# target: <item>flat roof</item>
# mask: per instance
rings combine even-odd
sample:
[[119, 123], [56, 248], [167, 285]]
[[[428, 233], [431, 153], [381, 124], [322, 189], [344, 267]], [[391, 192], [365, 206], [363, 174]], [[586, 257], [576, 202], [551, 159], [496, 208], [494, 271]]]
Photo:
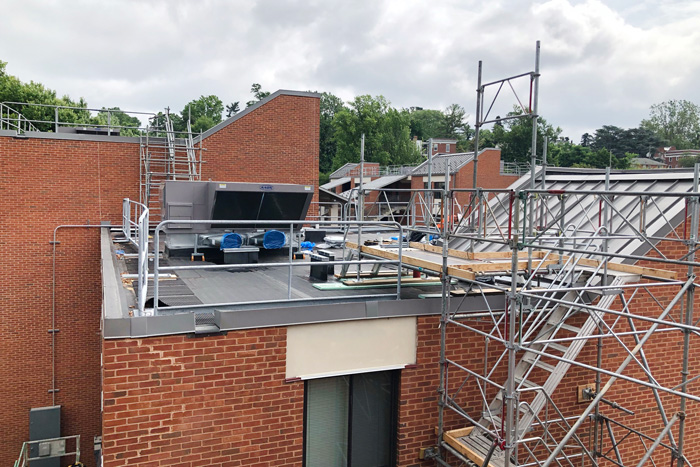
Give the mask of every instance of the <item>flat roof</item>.
[[[205, 261], [191, 261], [191, 257], [165, 258], [159, 261], [161, 266], [189, 268], [174, 270], [172, 275], [163, 275], [159, 283], [159, 316], [138, 316], [136, 296], [137, 281], [133, 278], [136, 273], [138, 261], [135, 246], [124, 242], [120, 230], [103, 234], [103, 276], [109, 277], [105, 284], [104, 334], [105, 338], [140, 337], [195, 332], [196, 315], [205, 314], [216, 316], [223, 330], [319, 322], [439, 314], [441, 285], [438, 277], [430, 277], [421, 281], [406, 276], [402, 277], [401, 300], [396, 299], [396, 266], [386, 265], [377, 278], [366, 277], [374, 265], [363, 265], [363, 279], [355, 285], [344, 285], [331, 275], [326, 283], [310, 278], [310, 264], [292, 268], [291, 293], [292, 301], [288, 300], [289, 267], [272, 267], [265, 264], [288, 262], [288, 250], [260, 250], [258, 267], [206, 269], [200, 267], [215, 264]], [[482, 294], [475, 294], [467, 300], [454, 305], [463, 310], [487, 310]], [[363, 234], [364, 239], [390, 238], [396, 233], [375, 231]], [[502, 294], [494, 294], [488, 306], [503, 306], [504, 298]], [[147, 295], [147, 308], [152, 307], [153, 290], [151, 278]], [[350, 266], [349, 282], [356, 282], [357, 267]], [[336, 262], [342, 258], [343, 248], [326, 250], [336, 255]], [[336, 265], [333, 272], [339, 274], [342, 266]], [[308, 257], [293, 262], [307, 263]]]

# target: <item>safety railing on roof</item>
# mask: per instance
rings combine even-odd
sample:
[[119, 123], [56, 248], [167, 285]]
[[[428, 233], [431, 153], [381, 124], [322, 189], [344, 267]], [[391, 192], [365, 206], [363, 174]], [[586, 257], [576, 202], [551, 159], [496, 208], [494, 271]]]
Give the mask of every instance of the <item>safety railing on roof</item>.
[[[0, 129], [14, 129], [19, 132], [32, 131], [52, 131], [58, 133], [60, 128], [80, 128], [84, 130], [103, 131], [110, 135], [125, 130], [133, 130], [138, 132], [145, 129], [139, 125], [120, 125], [118, 115], [140, 116], [145, 115], [151, 117], [157, 115], [151, 112], [141, 112], [116, 109], [94, 108], [35, 103], [13, 102], [0, 102]], [[93, 115], [106, 115], [106, 123], [92, 120]], [[65, 118], [65, 114], [70, 114], [70, 119]]]
[[[500, 173], [506, 175], [514, 175], [521, 176], [528, 172], [529, 172], [531, 163], [529, 161], [525, 163], [511, 162], [501, 161], [500, 166]], [[537, 159], [535, 164], [539, 165], [544, 164], [542, 160]]]
[[313, 202], [309, 205], [316, 208], [317, 215], [307, 215], [307, 221], [342, 221], [346, 220], [344, 206], [343, 208], [343, 203], [337, 202]]
[[[369, 298], [364, 295], [349, 295], [335, 296], [328, 298], [292, 298], [293, 288], [293, 268], [316, 266], [320, 264], [314, 262], [293, 260], [293, 246], [295, 242], [295, 235], [300, 233], [294, 230], [299, 221], [286, 221], [280, 220], [262, 221], [258, 220], [254, 222], [260, 227], [267, 225], [277, 227], [282, 224], [287, 224], [285, 245], [288, 249], [288, 261], [269, 263], [217, 264], [200, 264], [194, 263], [184, 266], [161, 266], [158, 253], [154, 255], [153, 278], [153, 309], [139, 310], [142, 315], [156, 315], [164, 311], [175, 311], [185, 308], [192, 310], [201, 307], [239, 305], [244, 304], [240, 302], [195, 305], [162, 307], [159, 303], [160, 290], [159, 285], [159, 279], [161, 275], [174, 273], [187, 270], [255, 270], [273, 268], [288, 268], [287, 298], [278, 300], [266, 299], [244, 303], [246, 305], [254, 304], [258, 305], [282, 302], [286, 304], [302, 301], [321, 301], [330, 299], [335, 300]], [[401, 298], [402, 254], [403, 242], [399, 241], [397, 245], [397, 259], [393, 260], [378, 258], [350, 260], [323, 261], [322, 266], [349, 265], [356, 265], [359, 273], [362, 265], [392, 265], [397, 268], [396, 292], [392, 294], [374, 294], [370, 296], [375, 300], [382, 298], [393, 298], [397, 300]], [[398, 238], [404, 238], [404, 228], [396, 222], [322, 221], [318, 221], [313, 224], [341, 226], [347, 229], [354, 227], [360, 231], [365, 227], [380, 227], [398, 231]], [[220, 225], [232, 226], [239, 225], [250, 225], [251, 220], [187, 220], [188, 225], [204, 224], [213, 226]], [[154, 245], [158, 245], [165, 228], [169, 225], [176, 224], [183, 224], [181, 220], [166, 220], [158, 224], [154, 231], [153, 238]], [[370, 257], [362, 252], [361, 256]]]
[[[442, 220], [448, 216], [447, 225], [450, 230], [459, 224], [466, 210], [457, 197], [453, 197], [450, 190], [446, 198], [444, 189], [385, 189], [364, 189], [365, 196], [364, 209], [362, 209], [362, 220], [369, 221], [387, 221], [396, 222], [412, 229], [432, 229], [436, 232], [442, 228]], [[357, 194], [358, 188], [352, 188], [350, 197], [351, 201], [345, 205], [345, 217], [360, 220], [359, 198]], [[444, 203], [443, 199], [450, 199], [450, 203]], [[445, 215], [446, 209], [450, 212], [449, 216]], [[367, 199], [375, 200], [368, 203]]]
[[0, 103], [0, 130], [14, 130], [18, 133], [23, 133], [27, 131], [38, 131], [38, 129], [25, 117], [18, 111], [5, 103]]
[[123, 202], [122, 230], [127, 240], [137, 248], [138, 252], [138, 270], [137, 274], [138, 292], [138, 308], [141, 313], [144, 311], [148, 286], [148, 264], [149, 210], [144, 204], [125, 198]]
[[[17, 460], [16, 460], [13, 467], [27, 467], [33, 461], [37, 461], [68, 456], [75, 456], [75, 463], [72, 465], [77, 465], [80, 461], [80, 435], [74, 435], [55, 438], [30, 441], [24, 442]], [[66, 445], [68, 440], [74, 440], [75, 444], [75, 450], [66, 452]], [[32, 447], [36, 447], [37, 454], [30, 453]]]
[[384, 166], [380, 167], [379, 174], [380, 176], [395, 175], [409, 175], [415, 170], [417, 166], [405, 166], [394, 165], [390, 166]]

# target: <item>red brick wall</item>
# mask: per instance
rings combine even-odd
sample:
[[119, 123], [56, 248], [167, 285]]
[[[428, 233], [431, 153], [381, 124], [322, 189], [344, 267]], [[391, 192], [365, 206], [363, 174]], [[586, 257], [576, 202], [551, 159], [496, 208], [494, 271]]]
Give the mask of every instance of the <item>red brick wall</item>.
[[[500, 167], [501, 157], [500, 150], [496, 149], [487, 149], [482, 151], [478, 158], [478, 165], [477, 183], [480, 188], [489, 189], [505, 189], [521, 177], [514, 175], [504, 175], [500, 173]], [[470, 162], [460, 169], [455, 178], [452, 184], [453, 188], [473, 188], [473, 162]], [[458, 193], [457, 198], [462, 206], [469, 201], [470, 193]]]
[[[478, 166], [477, 183], [478, 187], [488, 189], [505, 189], [521, 177], [513, 175], [504, 175], [500, 173], [500, 150], [496, 149], [486, 149], [480, 155], [478, 161]], [[473, 162], [470, 162], [460, 169], [457, 174], [453, 174], [450, 180], [450, 189], [467, 189], [472, 188], [473, 182]], [[411, 180], [411, 189], [416, 190], [423, 189], [425, 181], [427, 183], [427, 176], [413, 176]], [[454, 195], [462, 207], [469, 202], [471, 194], [466, 192], [460, 193], [459, 192]]]
[[[0, 137], [0, 241], [4, 254], [0, 255], [0, 273], [2, 305], [0, 313], [0, 391], [3, 395], [0, 405], [3, 427], [0, 431], [0, 465], [10, 465], [17, 458], [22, 442], [28, 440], [29, 408], [52, 405], [52, 398], [48, 391], [52, 386], [51, 342], [52, 314], [52, 241], [54, 227], [63, 224], [98, 224], [102, 220], [121, 221], [121, 197], [138, 197], [138, 165], [129, 162], [138, 159], [138, 144], [24, 139]], [[100, 334], [101, 294], [99, 243], [99, 229], [59, 229], [56, 262], [56, 328], [60, 330], [56, 336], [56, 404], [62, 406], [62, 433], [82, 435], [87, 465], [92, 465], [92, 439], [101, 432], [100, 409]]]
[[[310, 185], [314, 186], [315, 193], [313, 201], [318, 202], [319, 132], [320, 110], [318, 98], [281, 95], [203, 140], [205, 149], [202, 180], [268, 183], [286, 183]], [[312, 205], [313, 211], [309, 214], [316, 215], [317, 207]]]
[[[0, 432], [0, 464], [9, 466], [18, 454], [22, 443], [28, 439], [29, 408], [51, 405], [51, 362], [52, 256], [51, 242], [54, 227], [64, 224], [98, 224], [102, 219], [121, 225], [122, 198], [139, 199], [139, 142], [116, 142], [0, 137], [0, 243], [5, 253], [0, 258], [0, 279], [3, 283], [0, 319], [0, 390], [5, 396], [0, 404], [3, 415], [3, 428]], [[58, 237], [56, 268], [56, 327], [61, 331], [56, 335], [57, 404], [62, 405], [62, 433], [82, 435], [85, 465], [93, 465], [91, 440], [101, 432], [100, 406], [100, 337], [101, 295], [99, 229], [60, 229]], [[319, 102], [317, 98], [280, 95], [205, 140], [203, 179], [242, 181], [299, 183], [318, 186], [318, 146]]]
[[247, 465], [298, 466], [302, 456], [304, 383], [285, 383], [286, 328], [265, 329], [230, 332], [225, 336], [198, 338], [176, 336], [104, 341], [104, 467], [128, 465], [150, 466]]
[[[136, 463], [143, 465], [197, 465], [226, 462], [236, 465], [299, 465], [301, 461], [303, 437], [303, 382], [284, 383], [286, 332], [284, 328], [230, 332], [227, 336], [193, 339], [182, 336], [158, 337], [143, 339], [106, 341], [104, 363], [105, 413], [104, 417], [105, 467]], [[401, 370], [398, 430], [398, 466], [430, 466], [434, 462], [418, 460], [419, 449], [436, 445], [435, 428], [438, 423], [437, 389], [439, 385], [439, 316], [418, 317], [417, 367]], [[660, 428], [652, 394], [619, 380], [607, 397], [636, 411], [638, 415], [620, 418], [647, 433]], [[479, 372], [483, 367], [484, 338], [456, 326], [448, 326], [446, 357]], [[660, 334], [650, 341], [647, 354], [654, 370], [667, 366], [669, 370], [655, 374], [666, 384], [679, 373], [678, 335]], [[578, 415], [586, 406], [575, 401], [577, 385], [594, 381], [594, 373], [572, 366], [554, 396], [557, 406], [568, 416]], [[457, 399], [472, 417], [478, 418], [481, 408], [479, 391], [472, 377], [461, 389]], [[696, 459], [698, 444], [697, 404], [690, 404], [686, 444], [691, 462]], [[614, 370], [625, 356], [611, 340], [606, 340], [603, 367]], [[449, 410], [445, 410], [445, 426], [447, 430], [469, 426], [468, 422]], [[454, 395], [467, 374], [450, 367], [449, 392]], [[578, 360], [589, 364], [595, 363], [595, 343], [589, 343]], [[623, 444], [623, 453], [627, 459], [640, 459], [637, 447]], [[492, 341], [489, 354], [489, 365], [493, 365], [503, 347]], [[504, 383], [506, 375], [504, 360], [492, 379]], [[530, 378], [541, 384], [549, 373], [542, 372]], [[644, 312], [647, 301], [635, 303], [635, 312]], [[471, 323], [479, 329], [488, 331], [488, 322]], [[612, 408], [602, 407], [602, 413], [619, 415]], [[670, 415], [677, 409], [677, 401], [667, 406]], [[628, 375], [640, 377], [640, 371], [629, 368]], [[488, 401], [494, 396], [496, 390], [488, 389]], [[581, 323], [586, 317], [582, 314], [575, 318]], [[698, 369], [696, 356], [692, 367]]]

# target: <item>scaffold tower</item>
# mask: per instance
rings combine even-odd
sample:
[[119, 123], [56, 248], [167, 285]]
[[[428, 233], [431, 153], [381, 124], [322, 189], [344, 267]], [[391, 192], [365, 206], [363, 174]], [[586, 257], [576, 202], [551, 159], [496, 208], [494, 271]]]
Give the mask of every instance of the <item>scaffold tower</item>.
[[195, 181], [201, 179], [201, 168], [203, 160], [203, 149], [201, 133], [195, 142], [189, 119], [186, 123], [186, 131], [175, 131], [168, 108], [165, 112], [152, 118], [149, 126], [140, 138], [140, 202], [149, 208], [152, 222], [159, 222], [161, 204], [160, 195], [160, 186], [164, 180], [186, 180]]

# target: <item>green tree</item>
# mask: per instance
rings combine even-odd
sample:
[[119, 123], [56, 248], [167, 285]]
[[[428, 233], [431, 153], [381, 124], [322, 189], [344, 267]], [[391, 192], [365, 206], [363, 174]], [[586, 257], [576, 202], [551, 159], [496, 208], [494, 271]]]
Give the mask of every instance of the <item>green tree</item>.
[[469, 125], [466, 121], [467, 115], [465, 109], [461, 106], [457, 104], [452, 104], [447, 107], [443, 113], [441, 128], [440, 129], [443, 136], [448, 138], [463, 139], [468, 139], [471, 135], [471, 129]]
[[91, 119], [91, 123], [103, 126], [119, 127], [120, 135], [125, 136], [137, 136], [140, 134], [138, 128], [141, 127], [141, 121], [136, 117], [129, 116], [118, 107], [105, 108], [103, 107], [97, 115]]
[[367, 95], [357, 97], [349, 103], [349, 107], [341, 110], [336, 114], [332, 122], [336, 147], [336, 153], [332, 164], [336, 168], [348, 162], [358, 162], [360, 157], [361, 134], [365, 133], [365, 160], [371, 162], [377, 162], [383, 165], [400, 165], [416, 163], [420, 160], [420, 153], [410, 137], [410, 117], [408, 111], [391, 108], [389, 102], [382, 96], [374, 97]]
[[463, 107], [457, 104], [452, 104], [442, 111], [427, 109], [413, 109], [409, 111], [411, 136], [414, 136], [423, 141], [426, 141], [431, 138], [450, 138], [457, 139], [457, 144], [458, 150], [464, 151], [468, 149], [468, 141], [473, 133], [469, 125], [466, 121], [467, 115]]
[[586, 133], [583, 134], [581, 138], [581, 146], [588, 147], [590, 144], [592, 140], [592, 138], [590, 134], [586, 132]]
[[694, 167], [696, 163], [700, 162], [700, 157], [698, 156], [684, 156], [679, 158], [678, 163], [678, 167], [690, 168]]
[[684, 100], [671, 100], [651, 106], [649, 119], [643, 120], [640, 126], [653, 132], [661, 139], [667, 141], [670, 145], [674, 146], [678, 149], [687, 149], [700, 147], [700, 107], [690, 101]]
[[[492, 139], [490, 143], [501, 148], [502, 160], [509, 162], [515, 162], [524, 164], [530, 162], [531, 156], [530, 156], [532, 145], [532, 120], [529, 118], [515, 118], [506, 120], [500, 125], [494, 125], [492, 132]], [[561, 132], [560, 128], [551, 126], [544, 118], [539, 117], [537, 131], [537, 152], [541, 153], [544, 142], [544, 136], [548, 137], [549, 141], [555, 141]], [[513, 112], [509, 112], [508, 117], [522, 115], [522, 111], [516, 108]], [[487, 146], [482, 145], [480, 140], [480, 149]]]
[[567, 142], [559, 143], [550, 144], [548, 148], [548, 164], [563, 167], [573, 167], [578, 165], [576, 164], [587, 164], [591, 154], [591, 149], [582, 145], [578, 145]]
[[250, 107], [259, 101], [270, 95], [270, 92], [261, 90], [261, 85], [257, 83], [253, 83], [251, 87], [251, 93], [253, 94], [255, 99], [251, 100], [246, 103], [246, 107]]
[[233, 102], [230, 104], [226, 105], [226, 117], [229, 118], [231, 117], [240, 111], [240, 108], [239, 101], [235, 101], [237, 102]]
[[422, 141], [426, 141], [430, 138], [437, 138], [443, 136], [441, 133], [442, 129], [444, 116], [442, 112], [438, 110], [424, 109], [418, 109], [416, 110], [409, 110], [410, 120], [409, 124], [411, 136], [415, 136]]
[[337, 113], [346, 108], [342, 100], [338, 97], [330, 93], [322, 92], [320, 100], [319, 156], [319, 171], [323, 181], [331, 171], [333, 166], [333, 159], [336, 153], [337, 145], [334, 138], [335, 130], [332, 123], [334, 118]]
[[604, 148], [598, 149], [593, 149], [565, 141], [551, 144], [548, 149], [548, 163], [562, 167], [595, 168], [604, 168], [610, 166], [615, 169], [624, 169], [629, 168], [630, 160], [634, 155], [628, 153], [618, 156]]
[[205, 131], [221, 122], [224, 109], [224, 104], [217, 96], [213, 95], [207, 96], [200, 96], [200, 98], [190, 101], [184, 108], [181, 113], [181, 119], [177, 119], [175, 115], [171, 115], [174, 127], [176, 131], [186, 131], [186, 123], [189, 118], [193, 132]]
[[611, 125], [605, 125], [596, 131], [594, 136], [590, 141], [590, 147], [595, 150], [606, 149], [617, 155], [623, 155], [627, 153], [635, 154], [639, 156], [644, 156], [649, 153], [653, 155], [657, 147], [663, 145], [663, 141], [651, 130], [643, 127], [626, 129]]
[[[0, 102], [14, 102], [32, 104], [42, 104], [46, 106], [9, 104], [10, 108], [21, 114], [26, 118], [33, 121], [33, 125], [41, 131], [55, 131], [56, 112], [58, 112], [59, 121], [65, 123], [90, 123], [90, 114], [87, 110], [87, 103], [81, 98], [76, 102], [66, 95], [59, 98], [54, 90], [49, 89], [40, 83], [32, 81], [25, 83], [15, 76], [7, 74], [6, 67], [8, 63], [0, 61]], [[57, 108], [52, 106], [78, 107], [77, 109]]]

